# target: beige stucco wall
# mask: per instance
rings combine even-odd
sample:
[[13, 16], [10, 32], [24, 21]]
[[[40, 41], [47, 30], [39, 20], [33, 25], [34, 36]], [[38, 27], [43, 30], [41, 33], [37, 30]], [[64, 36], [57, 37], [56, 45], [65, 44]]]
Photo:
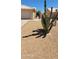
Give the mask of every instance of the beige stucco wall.
[[[51, 11], [47, 10], [47, 15], [50, 16]], [[58, 12], [52, 12], [55, 16], [58, 15]]]
[[33, 9], [21, 9], [21, 18], [29, 18], [34, 19], [36, 15], [36, 11]]

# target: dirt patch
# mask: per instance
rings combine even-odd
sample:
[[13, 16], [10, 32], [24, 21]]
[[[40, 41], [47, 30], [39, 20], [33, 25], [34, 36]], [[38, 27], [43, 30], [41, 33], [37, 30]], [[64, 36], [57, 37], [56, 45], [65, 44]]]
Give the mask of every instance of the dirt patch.
[[38, 38], [37, 39], [35, 34], [35, 36], [31, 36], [23, 38], [23, 36], [26, 36], [34, 33], [31, 31], [42, 28], [42, 26], [40, 22], [38, 21], [39, 22], [33, 21], [31, 21], [29, 22], [28, 23], [23, 25], [21, 31], [22, 29], [21, 34], [22, 32], [21, 37], [22, 35], [21, 44], [21, 53], [22, 51], [21, 55], [22, 59], [58, 59], [58, 24], [55, 24], [57, 25], [53, 27], [48, 35], [44, 38], [40, 37]]

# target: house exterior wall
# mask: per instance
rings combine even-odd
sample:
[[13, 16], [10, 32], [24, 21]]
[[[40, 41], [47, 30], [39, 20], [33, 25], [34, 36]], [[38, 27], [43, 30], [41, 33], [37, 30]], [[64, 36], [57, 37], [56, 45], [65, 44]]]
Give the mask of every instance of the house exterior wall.
[[[51, 12], [52, 11], [47, 10], [47, 15], [50, 16]], [[54, 16], [58, 15], [58, 12], [54, 11], [56, 12], [52, 12]]]
[[35, 13], [34, 9], [21, 9], [21, 18], [24, 19], [22, 18], [27, 19], [33, 19], [35, 17]]

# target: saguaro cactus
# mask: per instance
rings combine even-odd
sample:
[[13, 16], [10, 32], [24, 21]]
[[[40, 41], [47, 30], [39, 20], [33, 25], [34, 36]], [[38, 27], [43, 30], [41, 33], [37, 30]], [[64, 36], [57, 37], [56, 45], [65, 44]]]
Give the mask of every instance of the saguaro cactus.
[[43, 14], [42, 18], [41, 22], [42, 20], [43, 29], [44, 29], [47, 34], [49, 30], [48, 29], [48, 21], [49, 23], [46, 13], [46, 0], [44, 0], [44, 16]]
[[[46, 0], [44, 0], [44, 16], [43, 14], [42, 18], [41, 22], [42, 21], [43, 28], [47, 34], [48, 33], [49, 33], [53, 25], [53, 22], [55, 22], [56, 16], [54, 18], [53, 12], [52, 14], [53, 8], [52, 6], [51, 9], [50, 17], [49, 18], [46, 14], [47, 10], [46, 12]], [[52, 15], [53, 15], [53, 16], [52, 17]], [[51, 22], [50, 23], [50, 21], [51, 21]]]

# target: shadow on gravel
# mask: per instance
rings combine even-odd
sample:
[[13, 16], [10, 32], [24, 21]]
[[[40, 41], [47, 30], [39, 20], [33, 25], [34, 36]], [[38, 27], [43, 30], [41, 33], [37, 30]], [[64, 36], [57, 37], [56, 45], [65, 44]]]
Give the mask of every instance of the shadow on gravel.
[[26, 38], [32, 36], [36, 36], [36, 38], [43, 37], [41, 38], [45, 38], [46, 37], [46, 33], [44, 29], [39, 29], [31, 31], [34, 33], [26, 36], [21, 37], [24, 38]]

